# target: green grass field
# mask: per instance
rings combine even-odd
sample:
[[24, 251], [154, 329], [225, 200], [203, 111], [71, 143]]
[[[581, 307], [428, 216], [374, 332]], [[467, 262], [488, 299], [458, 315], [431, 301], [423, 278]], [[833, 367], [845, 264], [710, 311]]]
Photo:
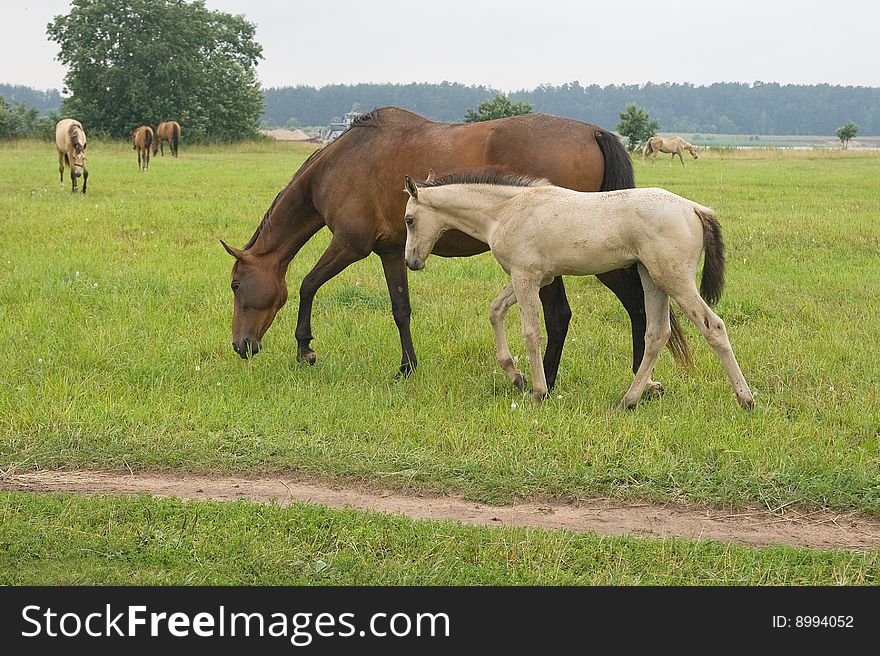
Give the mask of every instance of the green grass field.
[[[329, 241], [324, 230], [295, 258], [288, 275], [292, 298], [264, 339], [264, 352], [244, 363], [231, 350], [230, 258], [219, 245], [220, 237], [240, 247], [309, 151], [287, 144], [259, 144], [222, 151], [182, 146], [181, 159], [155, 158], [148, 173], [138, 173], [135, 154], [126, 144], [89, 143], [89, 194], [72, 195], [59, 181], [53, 145], [27, 142], [0, 145], [0, 342], [5, 360], [0, 376], [0, 469], [79, 467], [261, 472], [295, 469], [331, 478], [355, 478], [407, 489], [454, 490], [475, 499], [499, 503], [523, 496], [577, 497], [602, 493], [623, 498], [820, 506], [880, 513], [880, 406], [878, 402], [880, 251], [880, 155], [765, 151], [707, 153], [685, 167], [635, 163], [639, 186], [661, 186], [715, 208], [724, 227], [728, 258], [727, 288], [718, 307], [745, 375], [757, 395], [755, 412], [741, 412], [716, 357], [691, 326], [687, 327], [698, 371], [679, 371], [665, 353], [656, 372], [668, 393], [625, 414], [614, 411], [631, 378], [628, 319], [616, 299], [592, 278], [567, 281], [574, 316], [554, 396], [538, 409], [518, 393], [496, 367], [487, 305], [507, 282], [491, 255], [452, 260], [431, 258], [425, 271], [412, 277], [413, 333], [421, 367], [408, 381], [395, 380], [399, 346], [378, 257], [354, 265], [319, 291], [313, 322], [318, 363], [313, 367], [296, 364], [294, 332], [297, 286]], [[31, 501], [15, 496], [4, 499], [8, 533], [39, 529], [26, 515], [37, 511], [53, 523], [52, 508], [62, 503], [83, 521], [136, 502]], [[837, 578], [832, 564], [798, 570], [787, 581], [737, 567], [717, 576], [727, 582], [877, 582], [876, 554], [847, 562], [857, 573]], [[68, 553], [61, 549], [52, 563], [7, 581], [128, 580], [104, 560], [78, 559], [86, 573], [63, 574]], [[502, 533], [371, 518], [366, 529], [386, 536], [407, 531], [460, 535], [464, 545], [507, 540]], [[576, 576], [500, 575], [475, 570], [472, 578], [450, 572], [424, 581], [583, 581]], [[524, 532], [510, 533], [538, 552], [554, 541], [605, 544], [601, 539]], [[689, 582], [663, 574], [633, 575], [628, 561], [607, 582]], [[677, 545], [683, 559], [712, 560], [727, 548]], [[334, 582], [395, 582], [360, 565]], [[324, 511], [261, 509], [240, 505], [224, 511], [237, 516]], [[666, 544], [624, 540], [614, 558], [628, 559], [635, 544], [654, 554]], [[511, 347], [524, 358], [517, 311], [507, 320]], [[244, 571], [211, 581], [270, 582]], [[146, 573], [144, 581], [180, 581], [173, 566], [164, 577]], [[175, 523], [188, 507], [161, 502]], [[782, 551], [760, 550], [779, 566]], [[355, 519], [325, 511], [354, 526]]]

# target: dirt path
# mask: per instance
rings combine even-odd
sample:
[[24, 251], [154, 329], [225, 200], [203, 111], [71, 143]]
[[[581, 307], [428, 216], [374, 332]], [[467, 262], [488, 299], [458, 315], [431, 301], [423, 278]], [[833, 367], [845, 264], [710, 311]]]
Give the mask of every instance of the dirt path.
[[91, 495], [131, 495], [146, 493], [159, 497], [220, 500], [248, 499], [259, 502], [276, 501], [281, 504], [304, 501], [339, 509], [345, 508], [402, 514], [414, 519], [453, 520], [467, 524], [487, 526], [512, 526], [592, 532], [602, 535], [633, 535], [659, 538], [672, 537], [727, 542], [753, 546], [781, 544], [819, 548], [880, 549], [880, 519], [851, 512], [835, 512], [824, 510], [741, 508], [726, 511], [717, 507], [628, 502], [606, 498], [592, 498], [573, 503], [523, 502], [510, 506], [491, 506], [469, 501], [457, 496], [408, 495], [397, 491], [361, 485], [337, 484], [287, 475], [246, 477], [148, 472], [76, 471], [44, 471], [0, 476], [0, 490], [36, 492], [69, 492]]

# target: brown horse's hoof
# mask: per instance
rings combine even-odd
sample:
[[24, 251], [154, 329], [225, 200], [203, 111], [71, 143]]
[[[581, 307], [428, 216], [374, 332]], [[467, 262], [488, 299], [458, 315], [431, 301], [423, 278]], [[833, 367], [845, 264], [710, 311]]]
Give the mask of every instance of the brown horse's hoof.
[[316, 362], [317, 358], [315, 351], [310, 349], [306, 351], [301, 351], [298, 356], [299, 361], [313, 366]]
[[525, 392], [525, 381], [523, 376], [521, 373], [517, 373], [515, 377], [514, 377], [512, 381], [514, 386], [520, 390], [521, 392]]

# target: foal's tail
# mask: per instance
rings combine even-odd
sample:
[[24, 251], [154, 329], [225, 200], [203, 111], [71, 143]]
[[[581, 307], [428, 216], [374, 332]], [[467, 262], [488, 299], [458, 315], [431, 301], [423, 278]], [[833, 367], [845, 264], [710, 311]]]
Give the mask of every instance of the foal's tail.
[[643, 161], [653, 152], [653, 148], [649, 139], [645, 144], [642, 153]]
[[704, 246], [705, 255], [700, 290], [700, 294], [710, 306], [715, 304], [720, 299], [724, 284], [725, 266], [724, 245], [720, 225], [713, 211], [704, 207], [697, 206], [693, 209], [703, 224]]

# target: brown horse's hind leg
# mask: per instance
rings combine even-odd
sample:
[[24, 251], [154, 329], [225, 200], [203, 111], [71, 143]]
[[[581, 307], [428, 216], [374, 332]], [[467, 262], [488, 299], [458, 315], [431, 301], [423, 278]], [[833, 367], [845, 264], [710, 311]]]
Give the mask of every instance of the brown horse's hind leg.
[[408, 287], [407, 269], [401, 252], [380, 254], [391, 302], [393, 318], [398, 329], [401, 343], [402, 353], [399, 375], [405, 377], [414, 371], [417, 365], [417, 360], [412, 341], [410, 326], [411, 308]]
[[555, 278], [552, 282], [541, 288], [539, 295], [544, 311], [545, 325], [547, 333], [547, 344], [543, 361], [544, 368], [548, 389], [553, 389], [557, 377], [563, 348], [572, 315], [565, 291], [562, 276]]
[[335, 235], [329, 246], [314, 267], [303, 280], [300, 287], [300, 300], [297, 325], [295, 333], [298, 344], [298, 360], [314, 365], [316, 358], [316, 353], [310, 347], [310, 342], [314, 339], [311, 329], [311, 318], [313, 301], [318, 289], [326, 282], [337, 275], [351, 264], [366, 257], [369, 253], [355, 250], [351, 248]]

